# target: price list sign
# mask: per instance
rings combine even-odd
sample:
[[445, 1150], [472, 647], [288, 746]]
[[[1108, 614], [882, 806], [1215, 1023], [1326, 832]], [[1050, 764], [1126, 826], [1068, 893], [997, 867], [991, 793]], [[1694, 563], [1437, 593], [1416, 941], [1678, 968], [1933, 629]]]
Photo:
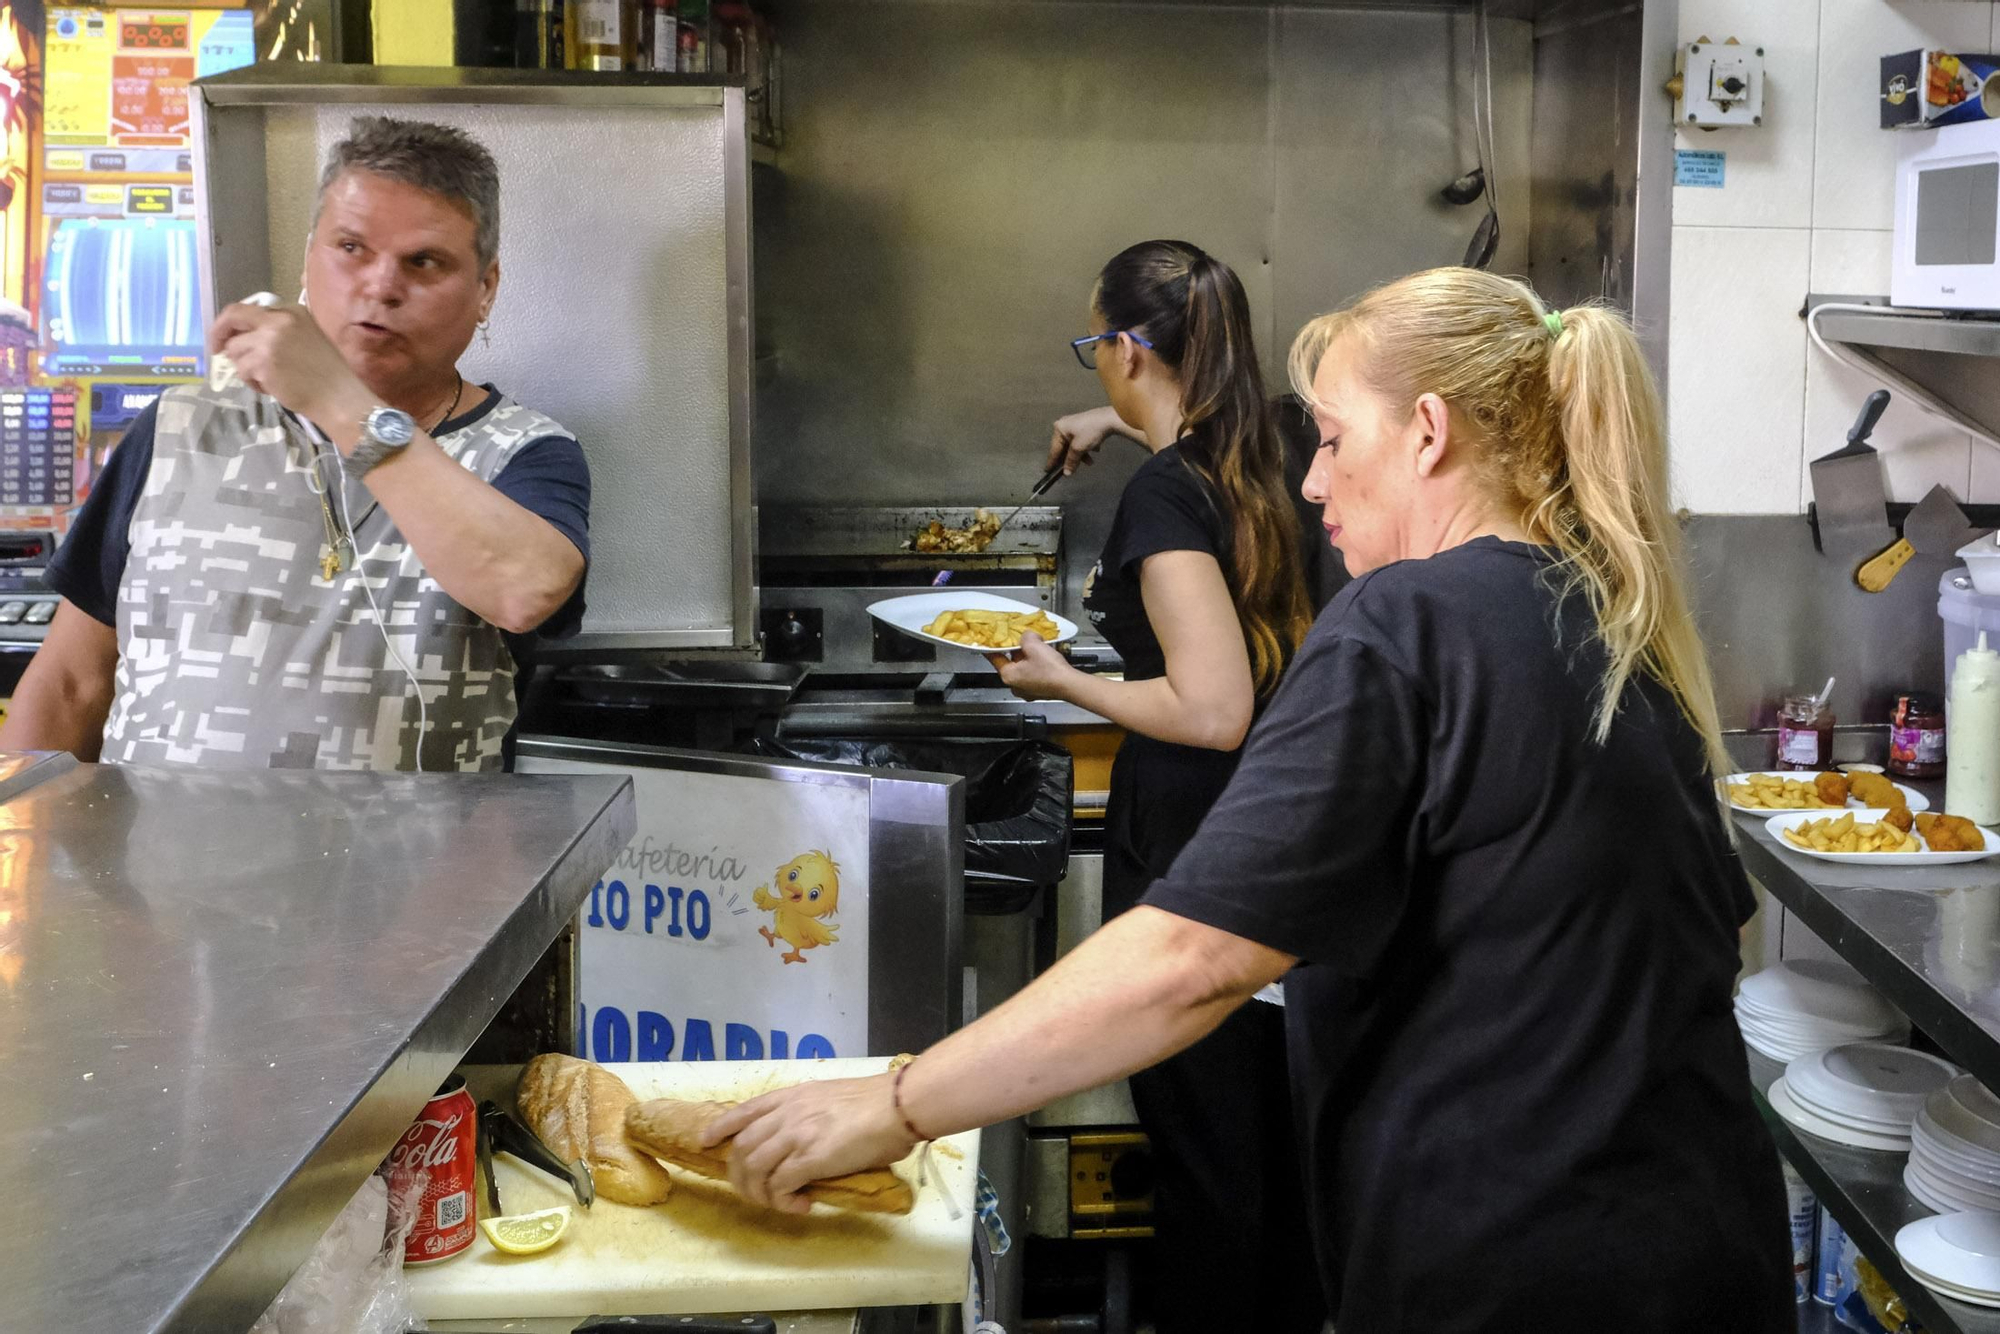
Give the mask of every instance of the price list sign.
[[0, 391], [0, 506], [62, 506], [72, 503], [74, 456], [76, 436], [76, 394], [69, 390], [31, 389]]

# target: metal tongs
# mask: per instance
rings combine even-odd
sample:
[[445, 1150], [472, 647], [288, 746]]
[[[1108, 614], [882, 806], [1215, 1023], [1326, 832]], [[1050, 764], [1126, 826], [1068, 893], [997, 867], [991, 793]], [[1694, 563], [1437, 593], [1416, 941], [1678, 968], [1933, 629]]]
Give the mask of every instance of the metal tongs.
[[[990, 550], [1002, 531], [1010, 524], [1019, 513], [1044, 495], [1063, 475], [1064, 461], [1058, 461], [1045, 472], [1031, 491], [1027, 499], [1007, 513], [996, 528], [985, 549]], [[944, 568], [932, 581], [932, 587], [940, 587], [950, 581], [953, 571]]]
[[495, 1217], [504, 1216], [491, 1159], [493, 1152], [503, 1152], [570, 1185], [578, 1204], [587, 1209], [593, 1204], [595, 1196], [594, 1181], [587, 1162], [580, 1160], [566, 1164], [530, 1130], [494, 1101], [486, 1100], [477, 1109], [477, 1150], [481, 1164], [486, 1170], [488, 1213]]

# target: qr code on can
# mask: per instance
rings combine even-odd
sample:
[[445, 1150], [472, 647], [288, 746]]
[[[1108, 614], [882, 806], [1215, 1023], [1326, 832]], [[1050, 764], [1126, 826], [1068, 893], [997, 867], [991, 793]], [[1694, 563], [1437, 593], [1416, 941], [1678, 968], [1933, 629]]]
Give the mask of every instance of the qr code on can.
[[448, 1229], [459, 1225], [465, 1221], [467, 1206], [467, 1195], [464, 1191], [453, 1195], [440, 1198], [436, 1203], [436, 1227], [440, 1230]]

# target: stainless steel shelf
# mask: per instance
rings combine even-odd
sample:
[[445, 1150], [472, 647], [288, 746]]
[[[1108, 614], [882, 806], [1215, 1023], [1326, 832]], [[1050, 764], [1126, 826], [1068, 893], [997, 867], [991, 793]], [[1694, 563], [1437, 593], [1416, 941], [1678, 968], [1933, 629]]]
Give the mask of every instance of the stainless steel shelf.
[[[1955, 1061], [1991, 1087], [2000, 1088], [2000, 871], [1990, 862], [1938, 868], [1875, 868], [1815, 861], [1780, 848], [1759, 817], [1737, 816], [1738, 848], [1750, 873], [1781, 903], [1879, 989]], [[1748, 1056], [1759, 1103], [1781, 1151], [1928, 1328], [1975, 1334], [2000, 1334], [2000, 1312], [1937, 1297], [1910, 1278], [1894, 1255], [1893, 1238], [1900, 1226], [1932, 1212], [1911, 1198], [1901, 1181], [1906, 1155], [1849, 1148], [1794, 1129], [1771, 1112], [1762, 1093], [1784, 1070], [1781, 1064], [1753, 1053]], [[1942, 784], [1912, 783], [1936, 804], [1942, 797]]]
[[[1902, 1182], [1906, 1154], [1852, 1148], [1797, 1130], [1773, 1113], [1762, 1092], [1784, 1072], [1782, 1064], [1753, 1052], [1747, 1053], [1758, 1106], [1784, 1156], [1924, 1325], [1931, 1334], [2000, 1334], [2000, 1312], [1940, 1297], [1911, 1278], [1895, 1254], [1893, 1239], [1902, 1226], [1933, 1213], [1908, 1194]], [[1826, 1328], [1834, 1327], [1829, 1311]]]
[[[1815, 861], [1781, 849], [1757, 817], [1737, 817], [1738, 848], [1748, 870], [1771, 895], [1866, 977], [1956, 1062], [1993, 1089], [2000, 1089], [2000, 863], [1990, 861], [1935, 868], [1877, 868]], [[1942, 797], [1942, 784], [1912, 783], [1936, 804]]]
[[1987, 357], [2000, 356], [2000, 320], [1923, 314], [1885, 307], [1880, 312], [1830, 311], [1816, 321], [1822, 334], [1829, 340], [1862, 346], [1894, 348]]

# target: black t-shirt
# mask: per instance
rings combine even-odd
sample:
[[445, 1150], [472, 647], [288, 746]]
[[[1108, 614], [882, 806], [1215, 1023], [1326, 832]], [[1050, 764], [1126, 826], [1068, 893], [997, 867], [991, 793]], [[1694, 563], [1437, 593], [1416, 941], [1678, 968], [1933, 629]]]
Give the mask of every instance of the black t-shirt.
[[1152, 454], [1130, 479], [1122, 493], [1105, 546], [1085, 588], [1083, 603], [1091, 622], [1123, 660], [1125, 678], [1135, 682], [1165, 676], [1165, 654], [1146, 612], [1141, 590], [1141, 566], [1148, 557], [1168, 551], [1193, 551], [1209, 554], [1227, 573], [1231, 548], [1230, 531], [1214, 493], [1187, 460], [1185, 450], [1200, 447], [1198, 436], [1187, 437]]
[[[1203, 448], [1201, 426], [1182, 440], [1151, 455], [1129, 481], [1121, 496], [1103, 552], [1086, 588], [1084, 606], [1095, 626], [1123, 659], [1126, 680], [1141, 681], [1165, 676], [1165, 653], [1145, 610], [1140, 570], [1147, 557], [1169, 551], [1194, 551], [1211, 555], [1227, 572], [1232, 542], [1219, 500], [1187, 460], [1187, 450]], [[1130, 907], [1152, 880], [1165, 871], [1227, 785], [1239, 752], [1186, 746], [1134, 733], [1124, 737], [1112, 772], [1105, 821], [1104, 907], [1107, 918]]]
[[[130, 524], [152, 466], [157, 402], [145, 408], [124, 433], [47, 570], [48, 585], [95, 620], [115, 627], [118, 591], [130, 550]], [[586, 561], [586, 576], [563, 606], [529, 636], [506, 636], [517, 658], [521, 658], [531, 638], [561, 639], [577, 634], [584, 614], [589, 546], [590, 474], [580, 443], [567, 436], [551, 435], [521, 445], [491, 483], [497, 491], [548, 522], [572, 542]], [[434, 437], [471, 425], [498, 406], [501, 398], [489, 383], [487, 399], [433, 430]]]
[[1582, 1331], [1782, 1330], [1794, 1323], [1784, 1194], [1775, 1150], [1754, 1109], [1731, 1001], [1739, 929], [1755, 905], [1722, 823], [1697, 737], [1657, 682], [1632, 684], [1605, 742], [1592, 740], [1593, 702], [1603, 661], [1583, 594], [1559, 598], [1545, 552], [1483, 538], [1428, 559], [1391, 565], [1352, 582], [1321, 617], [1246, 746], [1236, 778], [1146, 902], [1300, 957], [1286, 984], [1291, 1069], [1324, 1280], [1343, 1332]]

